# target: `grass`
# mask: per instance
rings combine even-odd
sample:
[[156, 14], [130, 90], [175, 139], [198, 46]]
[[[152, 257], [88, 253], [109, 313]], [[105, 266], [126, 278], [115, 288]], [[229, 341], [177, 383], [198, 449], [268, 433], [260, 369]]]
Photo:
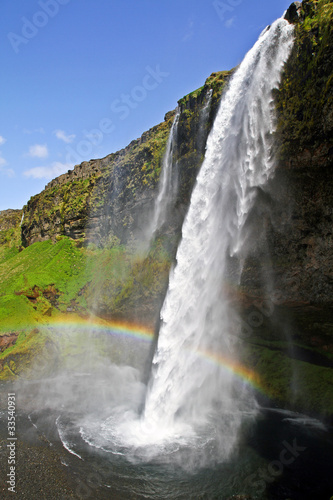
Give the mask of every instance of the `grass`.
[[[57, 314], [57, 311], [45, 297], [43, 291], [49, 289], [51, 284], [59, 293], [59, 310], [65, 310], [76, 297], [81, 287], [85, 285], [89, 269], [86, 268], [83, 250], [76, 247], [75, 243], [67, 238], [63, 238], [54, 245], [51, 241], [39, 242], [20, 251], [9, 243], [0, 247], [0, 334], [16, 331], [19, 335], [16, 344], [0, 354], [0, 359], [3, 369], [0, 373], [0, 378], [12, 377], [14, 372], [10, 367], [10, 363], [23, 369], [32, 358], [43, 352], [48, 337], [46, 333], [42, 333], [41, 329], [50, 322], [50, 314]], [[36, 299], [30, 300], [26, 295], [33, 295], [33, 290], [38, 290], [38, 295]]]
[[[157, 243], [149, 255], [145, 257], [137, 256], [115, 241], [111, 247], [99, 248], [93, 245], [89, 247], [78, 247], [75, 241], [67, 237], [61, 237], [55, 244], [50, 240], [36, 243], [24, 249], [13, 246], [8, 242], [0, 247], [0, 336], [13, 331], [19, 334], [16, 344], [0, 354], [0, 379], [13, 378], [25, 372], [35, 358], [50, 359], [50, 369], [52, 357], [46, 348], [47, 345], [56, 351], [58, 342], [50, 326], [59, 315], [68, 313], [72, 316], [76, 313], [87, 315], [96, 309], [101, 313], [117, 318], [133, 319], [133, 312], [138, 304], [157, 303], [166, 286], [171, 261], [162, 243]], [[72, 354], [68, 353], [69, 357], [80, 347], [72, 345]], [[149, 314], [144, 319], [149, 325]]]
[[[35, 286], [43, 289], [52, 284], [61, 292], [60, 304], [65, 307], [76, 296], [80, 288], [84, 286], [86, 279], [85, 257], [82, 250], [76, 247], [74, 243], [67, 238], [63, 238], [55, 244], [50, 241], [38, 242], [17, 253], [12, 250], [12, 258], [7, 257], [0, 265], [0, 313], [1, 329], [7, 328], [12, 325], [22, 324], [25, 320], [29, 300], [24, 296], [17, 297], [15, 293], [24, 292], [28, 293]], [[6, 305], [7, 312], [4, 311], [3, 303]]]

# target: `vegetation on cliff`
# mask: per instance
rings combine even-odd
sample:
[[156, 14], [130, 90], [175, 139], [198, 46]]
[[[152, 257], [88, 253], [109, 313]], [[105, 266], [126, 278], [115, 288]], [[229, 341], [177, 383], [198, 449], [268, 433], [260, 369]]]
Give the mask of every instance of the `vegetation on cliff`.
[[47, 371], [52, 365], [52, 357], [57, 351], [57, 341], [52, 333], [52, 325], [64, 314], [70, 317], [80, 316], [83, 321], [96, 312], [100, 315], [130, 321], [141, 321], [153, 327], [167, 283], [170, 264], [170, 259], [161, 241], [157, 241], [147, 256], [141, 257], [120, 245], [102, 248], [91, 245], [87, 247], [81, 246], [81, 242], [65, 237], [58, 237], [56, 243], [49, 240], [35, 243], [26, 248], [20, 247], [20, 239], [8, 241], [0, 246], [0, 336], [3, 340], [0, 344], [0, 380], [25, 375], [36, 356], [48, 356]]
[[206, 141], [210, 130], [213, 124], [221, 97], [221, 96], [234, 70], [227, 71], [215, 72], [210, 75], [203, 86], [179, 100], [178, 103], [180, 115], [179, 119], [177, 145], [174, 162], [177, 164], [179, 185], [178, 196], [176, 206], [188, 205], [197, 174], [204, 157]]
[[[72, 171], [49, 183], [45, 190], [32, 198], [24, 209], [24, 219], [21, 227], [22, 212], [3, 216], [0, 252], [0, 321], [3, 334], [15, 334], [10, 344], [4, 344], [0, 356], [1, 378], [22, 374], [34, 356], [50, 339], [47, 328], [60, 314], [90, 314], [94, 312], [110, 317], [141, 321], [154, 326], [168, 281], [169, 269], [174, 256], [183, 212], [174, 229], [156, 239], [148, 254], [142, 256], [135, 251], [136, 246], [132, 230], [138, 223], [134, 216], [141, 213], [145, 204], [152, 208], [166, 144], [175, 113], [171, 112], [166, 115], [164, 122], [145, 133], [126, 148], [101, 160], [93, 160], [81, 164], [91, 173], [87, 177], [79, 166]], [[180, 103], [182, 117], [179, 141], [183, 149], [177, 151], [182, 179], [180, 200], [183, 195], [187, 204], [196, 174], [203, 158], [204, 144], [209, 130], [206, 122], [198, 153], [198, 135], [202, 108], [207, 91], [212, 89], [216, 105], [208, 109], [213, 117], [228, 72], [213, 74], [202, 88], [193, 95], [185, 96]], [[185, 170], [192, 161], [192, 174], [187, 176]]]
[[[213, 73], [203, 86], [178, 101], [179, 118], [174, 156], [174, 174], [177, 180], [178, 191], [166, 223], [152, 242], [151, 250], [144, 254], [138, 251], [138, 245], [154, 205], [164, 152], [176, 111], [168, 112], [163, 122], [145, 133], [124, 149], [99, 160], [89, 160], [47, 185], [45, 190], [33, 197], [22, 211], [0, 212], [0, 378], [6, 379], [25, 375], [37, 354], [48, 360], [50, 368], [58, 347], [51, 325], [61, 317], [84, 318], [90, 314], [145, 323], [152, 327], [157, 323], [162, 302], [182, 225], [196, 177], [204, 156], [206, 140], [214, 120], [222, 93], [231, 75], [233, 70]], [[326, 409], [333, 414], [333, 405], [329, 390], [332, 357], [332, 323], [330, 314], [324, 315], [322, 309], [310, 312], [309, 296], [317, 305], [326, 306], [330, 288], [329, 259], [326, 255], [331, 247], [332, 195], [329, 183], [332, 160], [333, 96], [333, 67], [332, 2], [327, 0], [310, 1], [303, 0], [301, 17], [296, 20], [295, 43], [291, 57], [286, 65], [281, 85], [275, 94], [278, 117], [278, 133], [281, 143], [281, 165], [298, 162], [298, 172], [283, 180], [288, 188], [283, 189], [281, 167], [271, 187], [272, 197], [278, 200], [274, 225], [267, 211], [267, 199], [263, 201], [263, 210], [273, 226], [269, 235], [277, 286], [288, 291], [287, 275], [296, 277], [301, 284], [297, 290], [297, 300], [308, 307], [292, 326], [294, 333], [287, 338], [277, 333], [272, 325], [257, 329], [248, 341], [249, 348], [243, 359], [260, 374], [269, 395], [281, 404], [287, 401], [296, 408], [325, 411], [325, 400], [329, 402]], [[260, 255], [244, 265], [244, 294], [256, 296]], [[304, 381], [304, 395], [290, 388], [291, 371]], [[310, 165], [324, 165], [327, 172], [315, 173], [303, 170]], [[287, 293], [286, 307], [295, 306], [296, 298]], [[72, 342], [66, 354], [80, 347]], [[309, 150], [309, 163], [304, 162], [304, 153]], [[306, 352], [311, 354], [306, 362], [301, 355]], [[320, 149], [320, 160], [316, 160], [315, 152]]]
[[21, 242], [21, 237], [20, 222], [22, 218], [22, 210], [8, 210], [0, 212], [0, 262], [5, 262], [5, 261], [18, 253]]
[[333, 46], [333, 4], [331, 0], [303, 0], [302, 5], [301, 17], [295, 25], [295, 42], [291, 56], [287, 62], [282, 81], [282, 85], [276, 95], [276, 100], [279, 117], [278, 127], [282, 144], [282, 158], [287, 159], [290, 155], [299, 153], [308, 148], [314, 149], [326, 143], [325, 155], [329, 150], [331, 159], [333, 154]]
[[24, 246], [48, 239], [55, 241], [56, 236], [68, 236], [74, 239], [86, 239], [87, 233], [99, 245], [103, 245], [110, 233], [122, 240], [129, 239], [137, 222], [131, 216], [134, 206], [147, 199], [152, 202], [152, 193], [158, 180], [164, 151], [173, 118], [173, 112], [166, 114], [165, 121], [144, 133], [141, 138], [131, 142], [125, 149], [101, 159], [85, 162], [47, 185], [45, 190], [31, 198], [27, 205], [23, 208], [24, 216], [22, 227], [22, 242]]

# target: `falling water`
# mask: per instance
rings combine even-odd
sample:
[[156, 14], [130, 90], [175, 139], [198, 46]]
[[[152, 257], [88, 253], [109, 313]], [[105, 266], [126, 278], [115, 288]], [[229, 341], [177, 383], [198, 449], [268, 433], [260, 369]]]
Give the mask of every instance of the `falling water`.
[[[254, 400], [247, 386], [236, 380], [237, 360], [235, 317], [226, 290], [226, 279], [236, 282], [241, 273], [240, 262], [247, 252], [247, 219], [256, 200], [256, 192], [264, 187], [274, 170], [273, 135], [275, 127], [272, 91], [278, 84], [282, 68], [292, 46], [293, 28], [285, 21], [279, 20], [263, 33], [234, 75], [224, 96], [208, 141], [206, 157], [199, 174], [183, 229], [183, 237], [178, 250], [176, 267], [170, 278], [170, 284], [162, 312], [162, 323], [148, 392], [137, 367], [112, 365], [105, 357], [90, 370], [84, 362], [80, 372], [68, 372], [61, 367], [60, 375], [40, 381], [28, 380], [20, 388], [23, 402], [28, 393], [28, 418], [32, 425], [26, 432], [33, 439], [35, 430], [51, 445], [57, 443], [56, 430], [68, 454], [61, 450], [58, 455], [76, 486], [76, 495], [94, 498], [190, 499], [195, 498], [287, 498], [329, 498], [332, 491], [332, 436], [320, 421], [285, 410], [267, 409], [250, 429], [234, 457], [230, 457], [245, 412], [254, 407]], [[280, 458], [292, 447], [300, 451], [287, 462], [272, 460], [281, 449]], [[1, 411], [3, 429], [8, 425], [6, 411]], [[26, 417], [20, 407], [20, 421], [24, 427]], [[170, 193], [162, 182], [160, 192]], [[196, 472], [197, 465], [205, 465], [205, 469]], [[168, 148], [170, 153], [175, 121]], [[140, 348], [135, 344], [137, 358]], [[53, 453], [58, 454], [57, 444]]]
[[204, 101], [204, 105], [200, 113], [199, 121], [200, 125], [199, 124], [198, 139], [198, 144], [197, 148], [200, 150], [204, 149], [207, 133], [208, 132], [205, 133], [210, 112], [213, 93], [213, 89], [209, 89], [206, 94], [205, 97]]
[[[199, 173], [187, 216], [183, 226], [182, 239], [177, 252], [177, 266], [170, 277], [169, 288], [161, 313], [161, 326], [142, 422], [151, 433], [169, 439], [170, 435], [191, 433], [196, 427], [208, 421], [213, 407], [218, 408], [220, 414], [229, 415], [225, 436], [231, 447], [240, 421], [237, 417], [241, 412], [253, 406], [253, 394], [236, 381], [234, 374], [203, 362], [202, 358], [213, 354], [227, 366], [237, 363], [237, 353], [234, 348], [236, 331], [234, 326], [235, 314], [230, 305], [227, 293], [226, 279], [230, 262], [241, 260], [246, 251], [246, 222], [249, 212], [254, 205], [258, 188], [262, 188], [273, 173], [274, 164], [272, 135], [275, 129], [274, 108], [272, 90], [278, 86], [283, 65], [289, 55], [293, 40], [293, 28], [286, 20], [280, 19], [264, 31], [235, 73], [223, 98], [211, 133], [208, 139], [206, 157]], [[240, 275], [242, 266], [238, 266], [236, 274]]]
[[[107, 419], [86, 417], [80, 424], [80, 434], [86, 443], [114, 454], [126, 455], [129, 460], [169, 460], [191, 468], [206, 465], [212, 460], [224, 461], [236, 447], [240, 429], [246, 415], [255, 416], [257, 407], [251, 386], [239, 374], [243, 373], [240, 365], [239, 318], [231, 302], [229, 290], [239, 283], [243, 259], [247, 250], [247, 218], [255, 203], [257, 191], [263, 189], [274, 171], [273, 136], [275, 124], [272, 90], [278, 86], [283, 66], [290, 52], [293, 41], [293, 28], [287, 21], [280, 19], [263, 32], [233, 76], [223, 97], [211, 132], [207, 140], [206, 155], [198, 176], [187, 215], [183, 224], [182, 239], [178, 247], [176, 267], [170, 276], [169, 286], [161, 314], [161, 326], [149, 384], [146, 393], [141, 382], [135, 378], [128, 381], [128, 389], [119, 395], [119, 404], [113, 400]], [[161, 222], [171, 189], [172, 149], [178, 121], [176, 114], [168, 143], [155, 220], [156, 228]]]
[[203, 108], [202, 113], [204, 116], [208, 114], [212, 98], [213, 93], [213, 89], [209, 89], [205, 97], [205, 103]]
[[173, 156], [177, 133], [177, 127], [179, 119], [179, 110], [177, 110], [169, 135], [167, 143], [166, 150], [164, 155], [159, 184], [159, 191], [155, 203], [153, 219], [151, 225], [150, 231], [151, 237], [163, 225], [166, 219], [169, 207], [171, 202], [174, 198], [175, 193], [175, 189], [173, 175]]

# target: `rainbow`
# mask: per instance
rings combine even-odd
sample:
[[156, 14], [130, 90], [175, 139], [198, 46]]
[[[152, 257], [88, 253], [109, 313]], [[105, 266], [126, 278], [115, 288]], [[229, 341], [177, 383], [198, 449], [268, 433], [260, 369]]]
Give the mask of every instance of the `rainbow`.
[[137, 323], [133, 323], [122, 321], [114, 321], [102, 319], [92, 316], [87, 318], [83, 318], [78, 316], [68, 316], [64, 315], [56, 318], [47, 326], [51, 328], [57, 328], [65, 330], [72, 329], [89, 332], [93, 331], [114, 336], [119, 336], [132, 337], [132, 338], [147, 342], [151, 342], [154, 337], [154, 333], [152, 329]]
[[230, 359], [224, 356], [219, 353], [207, 351], [197, 351], [197, 354], [202, 358], [208, 362], [216, 366], [216, 365], [228, 372], [233, 374], [237, 379], [249, 385], [254, 389], [258, 391], [267, 396], [268, 392], [264, 386], [258, 374], [240, 363]]
[[[66, 330], [70, 329], [89, 332], [94, 331], [106, 335], [125, 337], [129, 337], [139, 341], [152, 342], [154, 338], [154, 333], [152, 328], [137, 323], [102, 319], [93, 316], [86, 318], [74, 315], [61, 315], [53, 320], [48, 326], [54, 328]], [[217, 352], [206, 350], [196, 350], [195, 354], [204, 361], [220, 368], [230, 373], [243, 383], [247, 384], [264, 395], [269, 396], [267, 388], [265, 388], [258, 374], [244, 365]]]

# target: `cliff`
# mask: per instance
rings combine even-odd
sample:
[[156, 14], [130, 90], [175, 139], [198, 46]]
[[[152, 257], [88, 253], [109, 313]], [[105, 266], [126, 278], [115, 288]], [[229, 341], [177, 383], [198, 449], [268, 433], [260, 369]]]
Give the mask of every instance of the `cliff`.
[[[312, 304], [331, 305], [333, 274], [332, 238], [333, 193], [331, 180], [333, 165], [333, 56], [332, 3], [327, 1], [314, 2], [305, 1], [292, 4], [286, 16], [295, 20], [295, 43], [290, 57], [285, 67], [280, 88], [276, 90], [275, 95], [278, 123], [276, 135], [277, 155], [278, 160], [274, 178], [269, 183], [265, 197], [259, 197], [259, 202], [256, 208], [265, 218], [268, 247], [261, 250], [262, 240], [253, 252], [252, 263], [244, 274], [244, 281], [251, 288], [251, 267], [255, 258], [259, 267], [265, 252], [272, 262], [275, 273], [275, 287], [282, 291], [287, 301]], [[297, 286], [288, 287], [292, 276]], [[253, 292], [258, 290], [252, 278]]]
[[13, 210], [9, 209], [9, 210], [0, 211], [0, 242], [3, 243], [4, 239], [8, 238], [10, 230], [13, 230], [20, 224], [22, 216], [22, 210]]
[[[24, 216], [22, 227], [22, 242], [25, 247], [38, 241], [55, 240], [57, 236], [68, 236], [74, 239], [86, 239], [89, 232], [89, 241], [102, 246], [113, 235], [125, 243], [131, 238], [139, 238], [154, 206], [162, 161], [170, 129], [175, 115], [175, 110], [166, 114], [165, 121], [146, 132], [138, 139], [133, 141], [125, 148], [102, 159], [85, 162], [48, 183], [44, 191], [31, 198], [23, 210]], [[175, 154], [177, 166], [174, 173], [180, 185], [173, 214], [175, 229], [179, 231], [198, 169], [203, 159], [206, 140], [216, 112], [220, 96], [231, 72], [218, 72], [208, 78], [204, 86], [179, 101], [179, 131], [177, 140], [178, 146]], [[209, 106], [203, 116], [203, 111], [209, 95]]]
[[[332, 186], [333, 150], [332, 118], [333, 108], [333, 4], [328, 1], [293, 3], [286, 15], [295, 22], [295, 41], [292, 53], [285, 67], [280, 88], [276, 90], [275, 95], [278, 122], [276, 138], [278, 160], [275, 175], [256, 203], [253, 225], [263, 230], [256, 229], [252, 250], [244, 265], [241, 288], [244, 294], [240, 299], [246, 328], [250, 332], [251, 362], [260, 373], [274, 373], [274, 378], [280, 380], [280, 390], [273, 382], [267, 384], [276, 396], [289, 401], [297, 408], [312, 407], [323, 412], [332, 413], [331, 370], [333, 366], [333, 312], [332, 303], [333, 281], [333, 243], [332, 238], [333, 216], [333, 190]], [[304, 402], [308, 399], [312, 404]]]
[[47, 185], [44, 191], [30, 199], [24, 210], [24, 222], [22, 226], [22, 242], [26, 247], [37, 241], [50, 239], [54, 241], [57, 236], [68, 236], [74, 239], [85, 238], [89, 228], [97, 230], [93, 239], [100, 242], [112, 231], [126, 239], [125, 230], [129, 219], [134, 213], [133, 207], [137, 208], [136, 213], [144, 209], [145, 204], [152, 198], [151, 193], [155, 187], [160, 167], [160, 158], [163, 152], [172, 121], [172, 113], [168, 113], [163, 123], [144, 133], [140, 139], [131, 142], [129, 146], [100, 160], [90, 160], [74, 167], [74, 169], [52, 181]]
[[[0, 309], [4, 333], [21, 332], [26, 317], [33, 327], [61, 313], [86, 314], [88, 310], [100, 315], [138, 321], [154, 326], [158, 321], [160, 308], [167, 285], [169, 269], [174, 259], [181, 228], [198, 171], [204, 157], [206, 140], [213, 123], [222, 93], [233, 71], [212, 73], [202, 87], [178, 101], [179, 117], [174, 150], [173, 175], [177, 189], [166, 222], [154, 237], [150, 251], [144, 255], [136, 252], [156, 200], [163, 156], [176, 111], [167, 112], [164, 122], [146, 132], [124, 149], [102, 159], [87, 161], [49, 183], [42, 192], [31, 198], [23, 210], [24, 218], [21, 226], [21, 211], [0, 212]], [[276, 400], [303, 410], [333, 413], [333, 396], [330, 388], [333, 363], [333, 321], [332, 298], [333, 270], [332, 244], [333, 192], [331, 179], [333, 156], [333, 58], [332, 1], [305, 1], [293, 3], [287, 13], [287, 18], [295, 24], [295, 44], [284, 71], [281, 84], [274, 94], [277, 114], [276, 150], [277, 162], [275, 175], [263, 193], [259, 194], [250, 222], [255, 230], [249, 254], [244, 264], [241, 284], [233, 294], [233, 300], [239, 304], [244, 324], [244, 339], [248, 349], [243, 358], [260, 373]], [[0, 354], [3, 378], [24, 372], [24, 361], [42, 349], [42, 333], [29, 335], [32, 327]], [[303, 396], [290, 383], [291, 376], [304, 380]], [[19, 357], [22, 368], [13, 366]], [[28, 355], [26, 345], [32, 346]]]

